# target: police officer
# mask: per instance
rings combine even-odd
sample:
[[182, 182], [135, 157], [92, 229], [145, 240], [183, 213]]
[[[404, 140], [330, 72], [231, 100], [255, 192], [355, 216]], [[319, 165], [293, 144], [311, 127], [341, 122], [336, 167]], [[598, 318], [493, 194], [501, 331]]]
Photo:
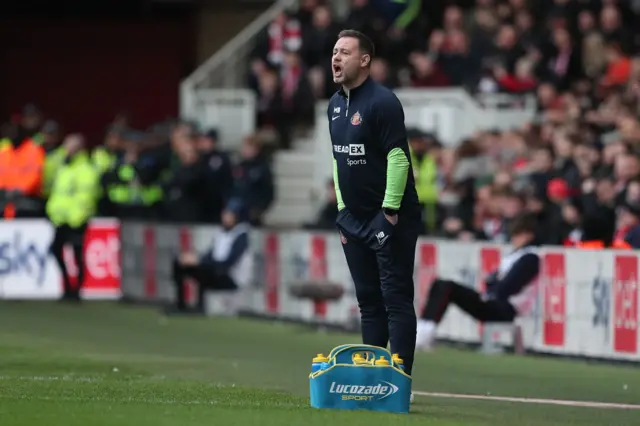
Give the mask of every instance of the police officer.
[[147, 169], [155, 167], [148, 167], [145, 163], [142, 151], [144, 141], [146, 136], [143, 132], [135, 131], [128, 131], [123, 138], [124, 153], [120, 162], [103, 176], [102, 183], [104, 196], [100, 208], [101, 214], [121, 218], [154, 219], [158, 217], [164, 194], [157, 173], [146, 173]]
[[113, 125], [108, 128], [103, 145], [95, 148], [92, 153], [92, 161], [100, 174], [101, 175], [117, 166], [118, 160], [122, 156], [123, 141], [123, 137], [125, 133], [125, 127]]
[[[58, 170], [54, 180], [50, 196], [46, 206], [46, 213], [55, 229], [55, 234], [49, 250], [58, 264], [63, 277], [64, 289], [63, 300], [79, 301], [81, 288], [84, 280], [84, 261], [83, 250], [84, 236], [88, 222], [96, 213], [97, 196], [99, 189], [99, 177], [86, 151], [84, 138], [80, 135], [74, 134], [67, 137], [63, 144], [66, 155], [64, 162]], [[66, 244], [72, 248], [78, 270], [77, 287], [72, 287], [68, 271], [63, 258], [63, 249]]]
[[392, 353], [397, 353], [404, 360], [406, 372], [411, 375], [414, 355], [416, 332], [416, 317], [413, 303], [414, 295], [413, 275], [415, 251], [420, 224], [420, 209], [412, 172], [402, 105], [393, 92], [369, 78], [369, 69], [374, 51], [373, 43], [362, 33], [350, 29], [340, 32], [333, 51], [332, 66], [334, 82], [343, 86], [329, 101], [328, 116], [333, 149], [334, 179], [339, 211], [337, 222], [346, 259], [354, 282], [361, 315], [362, 339], [365, 344], [386, 347], [390, 339]]

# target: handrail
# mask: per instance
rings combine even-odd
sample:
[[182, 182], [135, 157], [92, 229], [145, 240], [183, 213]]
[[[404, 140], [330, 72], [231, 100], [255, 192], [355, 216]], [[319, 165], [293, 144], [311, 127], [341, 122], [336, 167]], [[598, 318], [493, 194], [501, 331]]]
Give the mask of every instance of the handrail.
[[259, 16], [242, 30], [234, 37], [186, 78], [180, 83], [184, 87], [194, 87], [206, 79], [208, 75], [231, 58], [239, 50], [248, 43], [281, 12], [296, 3], [296, 0], [279, 0]]

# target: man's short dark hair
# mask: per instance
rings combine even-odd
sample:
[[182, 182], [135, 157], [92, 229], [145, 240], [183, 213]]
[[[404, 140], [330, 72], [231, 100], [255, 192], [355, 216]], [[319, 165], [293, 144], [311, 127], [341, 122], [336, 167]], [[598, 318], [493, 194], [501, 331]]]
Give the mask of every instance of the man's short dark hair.
[[349, 37], [357, 39], [359, 45], [359, 49], [362, 53], [367, 54], [371, 57], [369, 64], [370, 65], [373, 58], [375, 54], [375, 47], [371, 39], [363, 33], [359, 31], [351, 29], [343, 30], [338, 34], [338, 39]]
[[532, 214], [526, 213], [518, 216], [514, 219], [510, 227], [510, 235], [512, 236], [525, 233], [530, 233], [535, 235], [537, 230], [537, 222], [536, 218]]

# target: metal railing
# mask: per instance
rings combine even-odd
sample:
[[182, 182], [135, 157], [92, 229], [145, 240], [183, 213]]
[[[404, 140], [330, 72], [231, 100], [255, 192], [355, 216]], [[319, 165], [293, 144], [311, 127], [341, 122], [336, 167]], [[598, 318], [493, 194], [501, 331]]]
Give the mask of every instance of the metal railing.
[[238, 88], [246, 86], [250, 55], [257, 37], [262, 30], [280, 13], [293, 5], [297, 4], [297, 0], [279, 0], [264, 12], [229, 41], [217, 52], [201, 65], [188, 77], [180, 85], [180, 113], [183, 118], [193, 119], [197, 116], [198, 100], [197, 93], [199, 89], [207, 89], [222, 88], [227, 89]]

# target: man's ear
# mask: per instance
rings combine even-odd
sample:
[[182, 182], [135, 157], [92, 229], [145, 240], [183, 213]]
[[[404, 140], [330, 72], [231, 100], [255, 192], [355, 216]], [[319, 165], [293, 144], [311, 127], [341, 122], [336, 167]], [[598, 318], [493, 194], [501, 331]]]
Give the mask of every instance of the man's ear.
[[361, 62], [362, 66], [366, 67], [370, 65], [371, 60], [371, 56], [367, 54], [366, 54], [361, 57]]

